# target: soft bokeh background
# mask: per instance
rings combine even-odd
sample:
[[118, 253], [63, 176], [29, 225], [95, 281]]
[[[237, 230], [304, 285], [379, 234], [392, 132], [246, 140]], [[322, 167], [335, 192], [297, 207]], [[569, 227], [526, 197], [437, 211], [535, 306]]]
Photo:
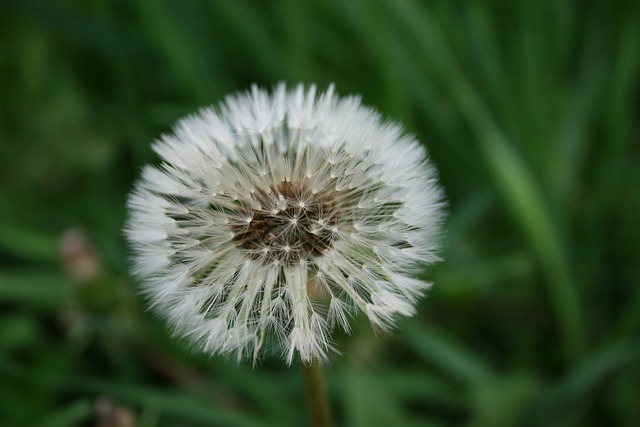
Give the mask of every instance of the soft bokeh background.
[[449, 198], [450, 212], [445, 235], [444, 262], [425, 273], [436, 284], [414, 318], [402, 321], [393, 337], [374, 337], [365, 319], [357, 318], [354, 336], [337, 338], [344, 355], [336, 356], [327, 372], [335, 418], [341, 426], [640, 426], [640, 65], [640, 3], [632, 1], [447, 1], [383, 0], [249, 1], [0, 0], [0, 426], [300, 426], [306, 417], [299, 370], [269, 358], [258, 367], [190, 352], [182, 342], [170, 338], [164, 325], [147, 312], [128, 273], [127, 250], [121, 234], [126, 196], [143, 163], [157, 161], [149, 143], [181, 116], [252, 84], [335, 83], [339, 94], [361, 93], [364, 101], [402, 123], [427, 144]]

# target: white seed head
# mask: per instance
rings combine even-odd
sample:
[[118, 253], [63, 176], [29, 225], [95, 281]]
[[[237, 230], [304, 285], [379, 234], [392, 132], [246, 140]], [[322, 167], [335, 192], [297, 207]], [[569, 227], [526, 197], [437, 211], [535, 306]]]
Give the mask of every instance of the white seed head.
[[134, 252], [135, 272], [154, 308], [170, 322], [178, 335], [187, 337], [199, 348], [210, 353], [232, 354], [238, 359], [258, 359], [267, 348], [279, 350], [289, 364], [297, 353], [303, 361], [325, 361], [333, 349], [330, 334], [335, 325], [349, 332], [349, 317], [357, 310], [363, 311], [377, 330], [389, 330], [398, 315], [412, 316], [416, 301], [430, 285], [414, 278], [423, 265], [436, 262], [443, 202], [435, 171], [428, 161], [424, 147], [395, 124], [383, 121], [377, 113], [361, 105], [358, 97], [339, 98], [332, 89], [318, 95], [314, 86], [287, 91], [281, 84], [271, 94], [254, 86], [249, 93], [230, 96], [216, 108], [207, 108], [178, 122], [171, 135], [165, 135], [152, 145], [164, 162], [158, 167], [146, 166], [128, 201], [130, 213], [125, 232]]

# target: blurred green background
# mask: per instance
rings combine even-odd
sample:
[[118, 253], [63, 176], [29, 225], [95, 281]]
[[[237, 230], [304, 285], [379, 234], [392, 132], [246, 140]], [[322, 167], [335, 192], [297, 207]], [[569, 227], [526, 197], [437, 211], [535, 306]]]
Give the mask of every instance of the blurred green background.
[[126, 195], [143, 164], [157, 161], [149, 144], [179, 118], [254, 83], [270, 87], [278, 82], [335, 84], [340, 94], [361, 93], [365, 102], [402, 123], [426, 143], [450, 200], [442, 263], [425, 273], [436, 284], [414, 318], [402, 321], [392, 337], [375, 337], [365, 319], [357, 319], [354, 336], [337, 338], [341, 352], [326, 370], [335, 419], [340, 426], [640, 426], [640, 11], [639, 1], [449, 1], [379, 0], [249, 1], [0, 0], [0, 426], [299, 426], [307, 422], [300, 371], [268, 358], [258, 367], [190, 352], [184, 342], [171, 339], [163, 323], [147, 312], [128, 271], [127, 250], [121, 233]]

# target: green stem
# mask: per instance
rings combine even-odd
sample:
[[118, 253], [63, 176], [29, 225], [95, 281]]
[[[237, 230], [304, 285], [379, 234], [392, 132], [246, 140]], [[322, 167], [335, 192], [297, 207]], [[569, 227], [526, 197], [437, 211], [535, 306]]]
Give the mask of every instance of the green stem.
[[310, 425], [313, 427], [332, 427], [330, 409], [327, 396], [326, 385], [322, 369], [318, 362], [314, 360], [308, 364], [301, 364], [309, 413]]

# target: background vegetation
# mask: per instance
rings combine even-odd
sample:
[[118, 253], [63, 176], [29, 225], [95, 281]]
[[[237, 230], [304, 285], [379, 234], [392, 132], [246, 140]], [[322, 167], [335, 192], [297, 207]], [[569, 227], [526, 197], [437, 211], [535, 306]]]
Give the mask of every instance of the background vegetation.
[[374, 337], [365, 319], [357, 319], [354, 336], [338, 338], [343, 355], [335, 357], [327, 373], [335, 418], [342, 426], [640, 426], [640, 149], [639, 140], [640, 3], [631, 1], [447, 1], [381, 0], [249, 1], [0, 0], [0, 426], [126, 426], [135, 419], [135, 426], [298, 426], [306, 422], [300, 371], [272, 358], [257, 367], [191, 353], [182, 342], [171, 339], [164, 325], [147, 312], [128, 273], [127, 251], [121, 233], [126, 195], [144, 162], [157, 162], [149, 143], [180, 117], [255, 82], [269, 87], [280, 81], [328, 84], [335, 81], [339, 94], [361, 93], [365, 103], [402, 122], [428, 146], [448, 195], [450, 211], [445, 237], [444, 262], [426, 273], [436, 284], [415, 318], [403, 321], [393, 337]]

